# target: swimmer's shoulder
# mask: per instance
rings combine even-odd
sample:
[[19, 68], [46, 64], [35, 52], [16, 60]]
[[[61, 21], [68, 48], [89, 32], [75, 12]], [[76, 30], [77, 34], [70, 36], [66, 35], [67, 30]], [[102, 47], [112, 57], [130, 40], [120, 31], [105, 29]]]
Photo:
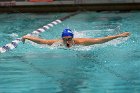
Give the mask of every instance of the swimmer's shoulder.
[[84, 43], [86, 40], [86, 38], [75, 38], [73, 39], [76, 45], [77, 44], [84, 44]]
[[[91, 41], [92, 42], [94, 42], [95, 38], [74, 38], [74, 39], [75, 44], [84, 45], [91, 45]], [[94, 43], [92, 43], [92, 44], [93, 44]]]
[[54, 39], [50, 40], [46, 40], [49, 45], [52, 45], [53, 43], [62, 42], [62, 40], [60, 39]]

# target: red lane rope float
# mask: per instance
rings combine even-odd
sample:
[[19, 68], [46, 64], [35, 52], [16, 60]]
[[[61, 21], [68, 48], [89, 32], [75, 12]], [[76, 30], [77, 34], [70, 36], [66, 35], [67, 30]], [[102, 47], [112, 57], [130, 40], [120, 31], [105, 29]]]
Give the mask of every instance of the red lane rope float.
[[29, 0], [29, 2], [53, 2], [55, 0]]

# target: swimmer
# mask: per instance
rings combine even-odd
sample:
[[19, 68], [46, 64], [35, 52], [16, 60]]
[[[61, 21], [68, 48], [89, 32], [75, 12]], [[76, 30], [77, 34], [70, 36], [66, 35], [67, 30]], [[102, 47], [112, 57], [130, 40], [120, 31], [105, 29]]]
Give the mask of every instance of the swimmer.
[[64, 46], [66, 46], [68, 48], [72, 47], [74, 45], [84, 45], [86, 46], [96, 44], [101, 44], [117, 38], [124, 37], [126, 37], [130, 35], [130, 33], [128, 32], [121, 33], [116, 35], [109, 36], [98, 38], [74, 38], [74, 36], [73, 32], [69, 29], [64, 29], [62, 33], [62, 39], [54, 39], [50, 40], [38, 38], [37, 37], [27, 36], [27, 35], [22, 37], [22, 41], [25, 42], [26, 39], [34, 42], [40, 44], [45, 44], [52, 45], [54, 43], [58, 42], [62, 42]]

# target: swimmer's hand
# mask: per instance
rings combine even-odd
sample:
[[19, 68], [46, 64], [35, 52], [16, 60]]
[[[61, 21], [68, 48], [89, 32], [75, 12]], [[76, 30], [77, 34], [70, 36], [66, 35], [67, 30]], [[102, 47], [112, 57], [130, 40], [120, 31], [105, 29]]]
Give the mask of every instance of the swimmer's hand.
[[129, 32], [125, 32], [117, 35], [120, 37], [126, 37], [130, 35], [130, 33]]
[[23, 36], [22, 39], [23, 45], [25, 42], [26, 36]]

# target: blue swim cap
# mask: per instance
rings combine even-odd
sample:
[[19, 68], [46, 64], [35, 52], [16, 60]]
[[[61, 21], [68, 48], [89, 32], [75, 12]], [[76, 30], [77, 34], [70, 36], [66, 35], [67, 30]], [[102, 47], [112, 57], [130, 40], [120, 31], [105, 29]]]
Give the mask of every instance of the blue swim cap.
[[62, 33], [62, 37], [69, 36], [73, 37], [74, 36], [73, 32], [69, 29], [64, 29]]

